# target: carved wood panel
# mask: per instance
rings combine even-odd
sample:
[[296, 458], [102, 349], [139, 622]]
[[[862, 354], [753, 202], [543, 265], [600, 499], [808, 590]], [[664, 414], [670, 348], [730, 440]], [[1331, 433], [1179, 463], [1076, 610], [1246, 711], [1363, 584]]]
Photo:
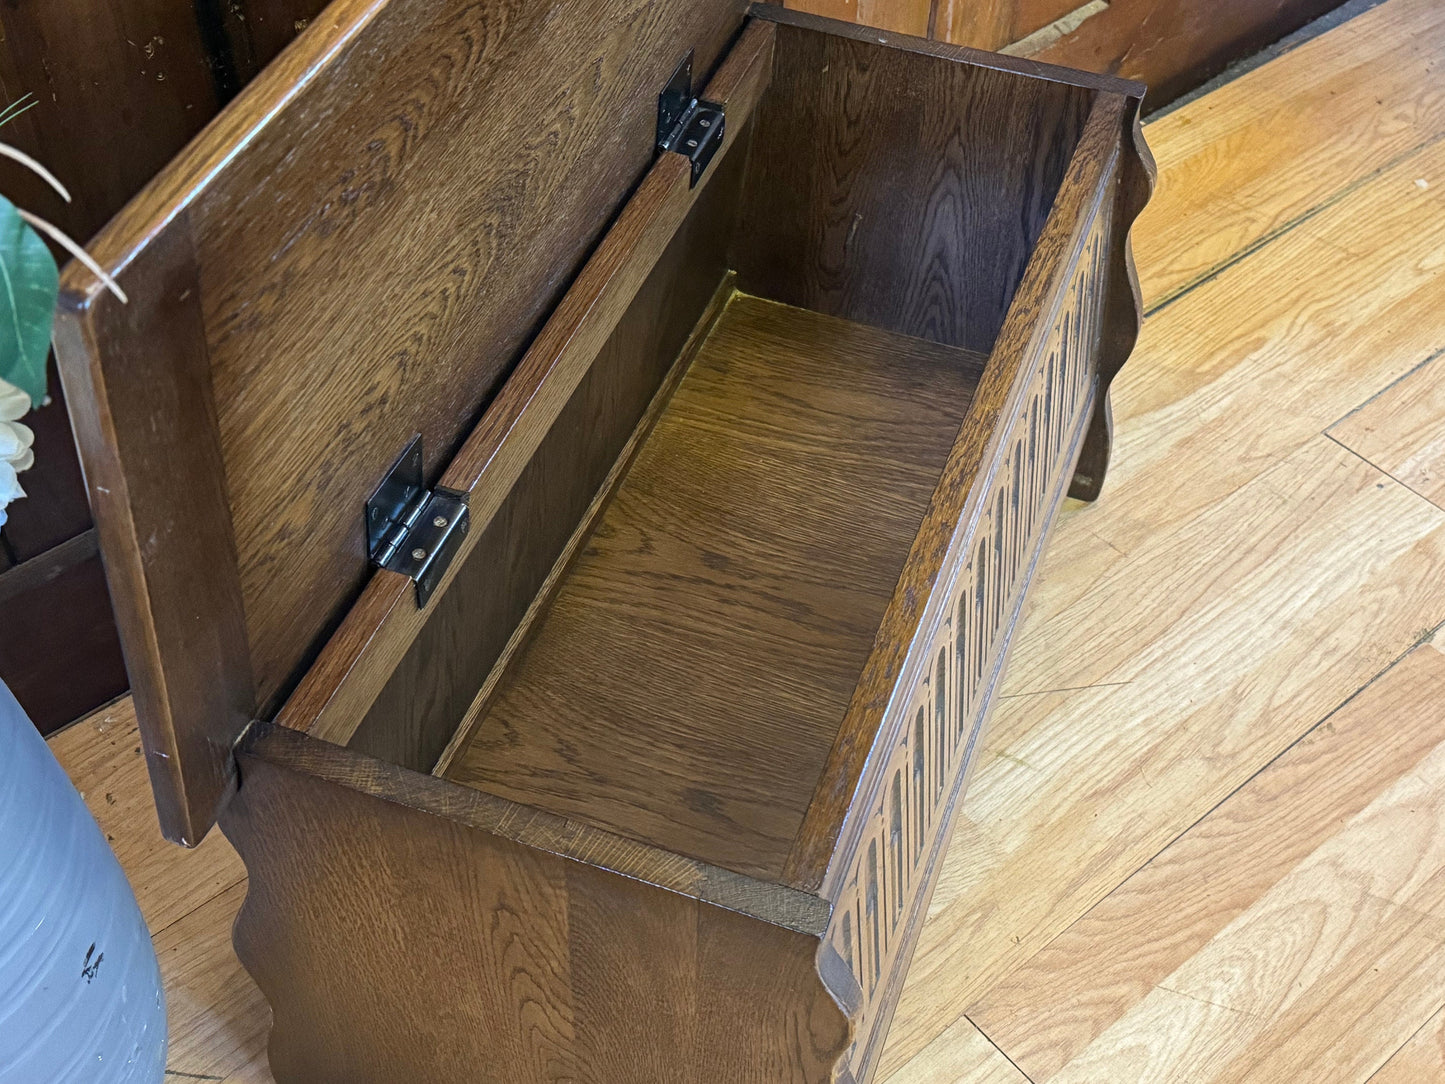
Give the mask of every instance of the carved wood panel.
[[1102, 207], [1085, 237], [1059, 310], [1023, 382], [1011, 420], [1001, 433], [997, 468], [983, 491], [981, 512], [959, 552], [967, 559], [954, 570], [946, 616], [925, 649], [929, 664], [909, 699], [898, 698], [907, 724], [885, 723], [898, 732], [871, 816], [836, 904], [828, 942], [854, 978], [861, 1003], [842, 1079], [863, 1081], [874, 1064], [928, 899], [954, 801], [974, 753], [1004, 661], [1009, 636], [1053, 512], [1068, 486], [1082, 431], [1092, 411], [1109, 232], [1109, 208]]

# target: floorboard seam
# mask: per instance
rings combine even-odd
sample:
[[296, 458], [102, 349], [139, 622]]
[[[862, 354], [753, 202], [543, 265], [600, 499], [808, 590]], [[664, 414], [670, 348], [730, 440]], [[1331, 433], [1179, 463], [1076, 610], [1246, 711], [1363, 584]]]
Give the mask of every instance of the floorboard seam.
[[1445, 627], [1444, 621], [1420, 635], [1401, 652], [1359, 687], [1304, 730], [1287, 745], [1201, 814], [1115, 885], [1073, 918], [1055, 934], [1018, 962], [983, 991], [948, 1026], [960, 1019], [967, 1019], [971, 1007], [984, 999], [991, 990], [1069, 931], [1076, 924], [1086, 918], [1110, 895], [1125, 885], [1161, 855], [1317, 730], [1325, 725], [1363, 693], [1387, 674], [1414, 651]]
[[1445, 512], [1445, 508], [1390, 473], [1335, 437], [1327, 430], [1320, 434], [1383, 476], [1438, 510]]
[[1424, 1021], [1394, 1050], [1382, 1061], [1364, 1082], [1364, 1084], [1370, 1084], [1389, 1064], [1392, 1060], [1422, 1032], [1445, 1010], [1444, 1003], [1426, 1017]]
[[965, 1013], [962, 1018], [978, 1031], [1003, 1058], [1030, 1084], [1035, 1084], [1033, 1078], [1027, 1073], [1004, 1051], [1002, 1047]]
[[1145, 319], [1151, 318], [1199, 288], [1213, 281], [1230, 269], [1349, 197], [1407, 161], [1445, 140], [1445, 133], [1432, 137], [1392, 158], [1368, 174], [1355, 180], [1322, 202], [1272, 230], [1187, 283], [1175, 289], [1145, 309]]
[[1098, 688], [1118, 687], [1131, 684], [1131, 681], [1117, 681], [1115, 682], [1103, 682], [1073, 687], [1066, 687], [1037, 690], [1028, 690], [1010, 693], [999, 693], [998, 699], [1009, 699], [1088, 690]]
[[1445, 345], [1433, 351], [1425, 358], [1372, 394], [1365, 400], [1345, 413], [1327, 426], [1325, 431], [1327, 436], [1329, 430], [1335, 428], [1363, 410], [1382, 396], [1423, 369], [1431, 363], [1445, 355]]
[[249, 877], [244, 875], [238, 879], [228, 884], [191, 908], [169, 922], [164, 926], [152, 930], [151, 935], [153, 941], [225, 894], [240, 885], [246, 884]]

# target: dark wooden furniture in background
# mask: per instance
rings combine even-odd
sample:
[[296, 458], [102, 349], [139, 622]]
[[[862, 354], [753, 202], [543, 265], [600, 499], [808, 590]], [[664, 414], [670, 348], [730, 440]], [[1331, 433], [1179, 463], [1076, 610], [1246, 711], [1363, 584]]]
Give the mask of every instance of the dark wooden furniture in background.
[[[0, 193], [59, 225], [81, 241], [93, 236], [322, 6], [322, 0], [98, 0], [22, 0], [0, 6], [0, 94], [7, 102], [32, 93], [37, 105], [4, 128], [3, 138], [43, 161], [68, 186], [74, 201], [67, 205], [22, 167], [0, 159]], [[0, 674], [43, 732], [52, 730], [126, 690], [126, 678], [85, 491], [59, 382], [51, 375], [52, 402], [25, 419], [36, 431], [37, 464], [21, 478], [29, 497], [12, 505], [0, 539]]]
[[[338, 0], [95, 240], [94, 252], [131, 293], [122, 306], [78, 268], [66, 271], [58, 346], [112, 584], [163, 828], [192, 844], [219, 818], [249, 868], [236, 949], [275, 1009], [271, 1061], [279, 1081], [851, 1082], [871, 1078], [1025, 593], [1064, 493], [1093, 497], [1108, 461], [1108, 384], [1132, 348], [1140, 316], [1127, 236], [1153, 179], [1137, 126], [1141, 85], [1095, 76], [728, 0], [572, 0], [507, 6], [421, 0]], [[369, 563], [366, 500], [416, 433], [447, 514], [421, 516], [420, 532], [470, 524], [424, 606], [410, 577]], [[660, 92], [686, 52], [709, 78], [692, 137], [718, 149], [702, 166], [656, 146]]]
[[982, 49], [1009, 51], [1013, 54], [1141, 81], [1150, 87], [1149, 106], [1155, 109], [1219, 73], [1231, 62], [1246, 57], [1342, 4], [1341, 0], [1025, 0], [783, 0], [787, 7]]

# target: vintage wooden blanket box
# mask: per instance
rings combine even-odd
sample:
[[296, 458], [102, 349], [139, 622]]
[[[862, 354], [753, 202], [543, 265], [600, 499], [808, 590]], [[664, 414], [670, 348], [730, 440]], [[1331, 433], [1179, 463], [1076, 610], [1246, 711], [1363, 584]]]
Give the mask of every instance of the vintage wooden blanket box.
[[218, 819], [251, 875], [235, 947], [274, 1009], [271, 1061], [279, 1082], [862, 1083], [873, 1074], [1018, 614], [1060, 501], [1097, 495], [1109, 454], [1108, 385], [1134, 345], [1140, 313], [1127, 235], [1152, 186], [1152, 166], [1137, 127], [1141, 86], [727, 0], [338, 0], [93, 242], [129, 295], [123, 305], [73, 265], [65, 275], [57, 345], [121, 627], [162, 824], [169, 838], [194, 845]]

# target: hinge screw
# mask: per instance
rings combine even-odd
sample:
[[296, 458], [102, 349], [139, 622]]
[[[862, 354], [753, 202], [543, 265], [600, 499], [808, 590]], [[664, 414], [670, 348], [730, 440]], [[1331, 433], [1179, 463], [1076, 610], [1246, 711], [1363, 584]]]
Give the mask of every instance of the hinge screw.
[[447, 526], [448, 520], [443, 516], [438, 515], [433, 520], [433, 526], [437, 528], [443, 528]]
[[422, 548], [416, 548], [411, 551], [412, 558], [419, 561], [425, 559], [427, 555], [427, 551]]

